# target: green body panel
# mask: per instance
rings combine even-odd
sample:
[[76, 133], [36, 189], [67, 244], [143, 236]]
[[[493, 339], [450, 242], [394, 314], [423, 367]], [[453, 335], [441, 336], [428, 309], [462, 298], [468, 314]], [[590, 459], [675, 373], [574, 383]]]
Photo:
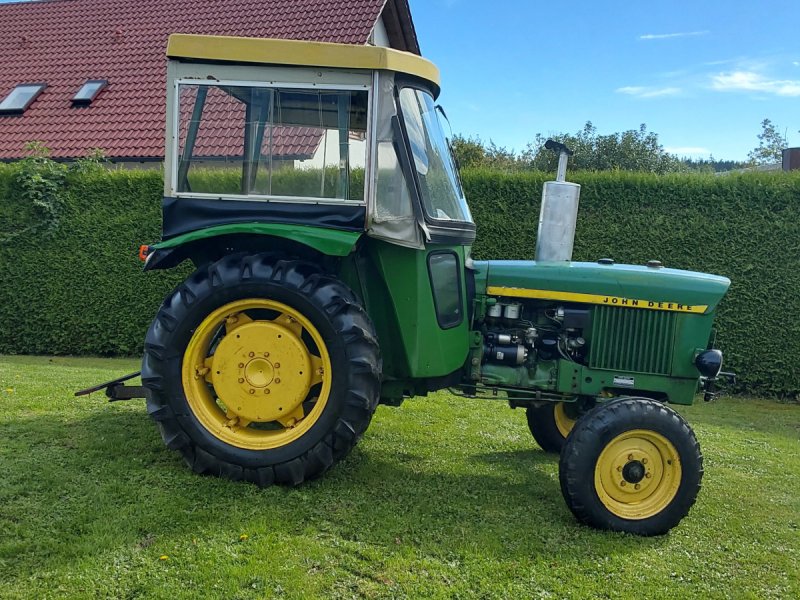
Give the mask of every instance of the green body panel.
[[[352, 264], [343, 267], [342, 276], [354, 289], [360, 289], [367, 310], [376, 327], [384, 361], [384, 378], [388, 380], [409, 380], [442, 377], [460, 369], [465, 363], [469, 346], [469, 320], [466, 315], [466, 292], [464, 270], [465, 247], [457, 245], [450, 246], [430, 245], [424, 250], [411, 249], [366, 237]], [[428, 255], [443, 250], [453, 251], [459, 259], [462, 321], [454, 327], [443, 329], [438, 324], [428, 267]]]
[[[575, 395], [599, 396], [604, 394], [623, 395], [661, 395], [671, 403], [688, 405], [692, 404], [698, 383], [697, 373], [693, 378], [679, 378], [666, 375], [657, 375], [616, 371], [598, 370], [560, 359], [556, 387], [557, 392]], [[619, 385], [620, 379], [632, 382], [630, 386]]]
[[665, 268], [654, 268], [632, 265], [603, 265], [596, 263], [573, 262], [553, 263], [537, 263], [533, 261], [475, 261], [474, 266], [484, 286], [498, 286], [601, 295], [650, 300], [656, 302], [669, 302], [687, 305], [708, 305], [708, 312], [712, 312], [731, 284], [727, 278], [708, 274]]
[[152, 246], [154, 250], [178, 247], [187, 243], [223, 235], [238, 234], [252, 234], [274, 236], [298, 242], [308, 246], [326, 255], [339, 256], [349, 255], [362, 233], [352, 232], [301, 225], [270, 223], [253, 223], [231, 224], [210, 227], [190, 232]]

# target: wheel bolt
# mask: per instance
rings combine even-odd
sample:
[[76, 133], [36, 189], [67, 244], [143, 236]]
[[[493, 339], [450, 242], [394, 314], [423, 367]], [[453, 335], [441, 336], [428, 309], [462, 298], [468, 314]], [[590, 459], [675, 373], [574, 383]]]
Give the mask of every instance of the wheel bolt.
[[648, 472], [647, 472], [645, 476], [645, 477], [649, 479], [650, 478], [652, 478], [652, 473]]
[[244, 378], [239, 378], [238, 381], [239, 384], [244, 383]]
[[280, 383], [280, 378], [275, 378], [275, 383], [278, 384]]
[[268, 388], [264, 390], [264, 394], [270, 394], [270, 390]]
[[250, 389], [250, 394], [254, 394], [255, 393], [255, 389]]
[[264, 352], [264, 357], [269, 357], [269, 352]]
[[639, 486], [641, 485], [637, 483], [636, 485], [635, 483], [635, 489], [638, 490], [639, 490], [641, 486]]
[[254, 352], [250, 352], [249, 355], [249, 357], [254, 357], [255, 355], [255, 353]]
[[244, 363], [239, 363], [238, 366], [239, 368], [243, 368], [244, 367]]
[[280, 368], [280, 363], [276, 362], [274, 365], [275, 368]]
[[643, 458], [641, 462], [644, 464], [647, 464], [648, 463], [648, 459], [647, 458]]
[[634, 460], [634, 456], [633, 454], [629, 454], [627, 458], [629, 462]]
[[617, 466], [617, 471], [620, 472], [622, 471], [622, 466]]

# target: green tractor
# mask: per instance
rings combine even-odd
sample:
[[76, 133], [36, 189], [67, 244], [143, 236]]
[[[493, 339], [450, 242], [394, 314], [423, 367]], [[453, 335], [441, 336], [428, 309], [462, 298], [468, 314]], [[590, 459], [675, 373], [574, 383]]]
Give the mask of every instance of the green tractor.
[[560, 452], [560, 484], [566, 503], [579, 520], [595, 527], [653, 536], [670, 530], [688, 513], [700, 489], [704, 463], [692, 428], [668, 404], [691, 405], [699, 387], [709, 393], [722, 367], [722, 354], [709, 344], [715, 310], [731, 282], [723, 277], [664, 268], [657, 261], [638, 266], [571, 261], [579, 187], [564, 180], [568, 148], [550, 143], [561, 156], [558, 177], [544, 188], [535, 261], [476, 261], [469, 254], [476, 232], [440, 118], [438, 70], [423, 58], [385, 48], [279, 40], [173, 35], [168, 44], [167, 128], [162, 242], [144, 248], [145, 270], [168, 269], [189, 259], [197, 269], [163, 302], [147, 333], [141, 374], [149, 412], [168, 447], [180, 453], [193, 471], [256, 483], [297, 485], [320, 476], [347, 455], [367, 429], [376, 407], [447, 388], [459, 396], [506, 400], [514, 408], [525, 408], [531, 433], [545, 451]]

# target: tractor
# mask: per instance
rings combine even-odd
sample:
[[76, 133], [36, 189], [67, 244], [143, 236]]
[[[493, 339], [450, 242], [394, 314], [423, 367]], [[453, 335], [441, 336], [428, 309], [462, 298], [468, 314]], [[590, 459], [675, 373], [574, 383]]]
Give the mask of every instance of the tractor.
[[[580, 186], [564, 180], [569, 148], [548, 142], [560, 156], [557, 179], [544, 185], [534, 261], [476, 260], [470, 256], [476, 232], [436, 99], [441, 89], [438, 69], [422, 57], [381, 47], [280, 40], [174, 34], [168, 41], [165, 173], [162, 241], [141, 249], [145, 270], [169, 269], [190, 260], [195, 269], [162, 303], [145, 337], [141, 377], [147, 408], [167, 447], [179, 453], [193, 471], [252, 483], [297, 485], [320, 476], [347, 456], [367, 429], [376, 408], [444, 389], [463, 397], [507, 401], [511, 407], [525, 409], [530, 432], [544, 451], [560, 453], [559, 480], [565, 502], [578, 520], [593, 527], [645, 535], [663, 534], [678, 524], [694, 504], [701, 485], [703, 458], [692, 428], [669, 404], [690, 405], [700, 390], [710, 397], [721, 374], [722, 354], [710, 342], [715, 311], [731, 282], [724, 277], [667, 268], [655, 260], [642, 265], [571, 261]], [[116, 399], [133, 396], [119, 380], [105, 384]]]

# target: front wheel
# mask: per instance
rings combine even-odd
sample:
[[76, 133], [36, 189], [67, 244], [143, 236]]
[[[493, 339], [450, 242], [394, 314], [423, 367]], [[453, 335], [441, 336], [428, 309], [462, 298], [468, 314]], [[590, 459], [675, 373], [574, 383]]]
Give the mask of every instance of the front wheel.
[[576, 422], [578, 417], [575, 403], [555, 402], [548, 402], [539, 406], [532, 406], [527, 409], [526, 414], [529, 430], [536, 441], [545, 452], [552, 453], [559, 453]]
[[320, 272], [316, 266], [302, 261], [276, 260], [265, 255], [246, 256], [236, 255], [197, 270], [166, 299], [147, 333], [141, 378], [148, 392], [147, 410], [158, 425], [165, 445], [179, 452], [194, 471], [250, 481], [263, 486], [275, 483], [297, 484], [318, 476], [347, 454], [368, 426], [379, 397], [381, 365], [374, 327], [353, 293], [341, 282]]
[[687, 515], [699, 492], [703, 471], [703, 460], [696, 437], [687, 423], [678, 413], [658, 402], [647, 398], [624, 398], [595, 408], [576, 424], [562, 451], [559, 468], [561, 489], [568, 507], [579, 520], [594, 527], [648, 536], [664, 534], [675, 526]]

